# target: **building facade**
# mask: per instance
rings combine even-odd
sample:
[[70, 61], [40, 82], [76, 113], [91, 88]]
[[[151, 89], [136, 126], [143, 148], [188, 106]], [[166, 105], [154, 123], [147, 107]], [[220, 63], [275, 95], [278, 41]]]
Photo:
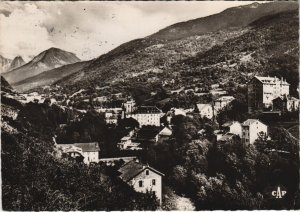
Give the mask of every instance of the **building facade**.
[[214, 108], [217, 112], [228, 106], [235, 98], [232, 96], [223, 96], [219, 98], [214, 101]]
[[140, 126], [140, 127], [149, 125], [150, 126], [160, 126], [160, 120], [162, 112], [162, 111], [157, 108], [158, 107], [150, 106], [139, 106], [133, 113], [127, 114], [126, 113], [126, 118], [133, 118], [137, 120]]
[[61, 149], [62, 151], [63, 152], [71, 156], [72, 158], [83, 157], [83, 161], [85, 164], [89, 164], [92, 162], [99, 162], [99, 154], [100, 150], [99, 145], [97, 142], [93, 142], [89, 143], [83, 143], [63, 144], [56, 144], [57, 148]]
[[264, 133], [266, 136], [268, 132], [268, 126], [256, 119], [249, 119], [242, 123], [242, 141], [246, 144], [253, 144], [257, 138], [258, 138], [260, 133]]
[[212, 119], [215, 114], [215, 111], [214, 111], [212, 106], [209, 104], [197, 104], [197, 108], [201, 117], [203, 118], [205, 117], [209, 119]]
[[127, 113], [131, 113], [135, 110], [135, 106], [136, 104], [134, 100], [129, 100], [127, 101], [123, 104], [123, 105], [125, 109], [126, 114]]
[[276, 98], [277, 97], [285, 95], [289, 95], [289, 83], [288, 83], [282, 78], [280, 79], [276, 77], [263, 77], [255, 76], [248, 84], [248, 110], [250, 113], [254, 110], [261, 110], [264, 108], [268, 108], [272, 107], [272, 100]]
[[154, 193], [159, 201], [160, 205], [162, 201], [162, 178], [164, 175], [150, 166], [142, 164], [133, 160], [123, 165], [118, 171], [120, 174], [120, 178], [129, 185], [133, 187], [135, 191], [143, 193], [150, 192]]
[[79, 158], [83, 158], [84, 157], [83, 154], [82, 149], [73, 145], [74, 144], [58, 144], [55, 146], [63, 152], [67, 154], [71, 157], [75, 159]]
[[82, 149], [83, 156], [84, 158], [83, 162], [87, 164], [91, 164], [89, 163], [94, 162], [96, 163], [99, 162], [99, 150], [100, 152], [99, 144], [96, 142], [93, 142], [89, 143], [74, 143], [74, 146], [78, 147]]

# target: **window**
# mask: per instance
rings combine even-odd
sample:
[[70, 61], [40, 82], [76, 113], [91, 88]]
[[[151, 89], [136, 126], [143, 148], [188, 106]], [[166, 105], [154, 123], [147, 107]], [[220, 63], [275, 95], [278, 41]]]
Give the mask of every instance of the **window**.
[[156, 185], [156, 180], [154, 179], [152, 179], [152, 185]]
[[149, 170], [146, 170], [146, 175], [149, 175]]
[[139, 187], [143, 187], [143, 181], [141, 179], [139, 182]]

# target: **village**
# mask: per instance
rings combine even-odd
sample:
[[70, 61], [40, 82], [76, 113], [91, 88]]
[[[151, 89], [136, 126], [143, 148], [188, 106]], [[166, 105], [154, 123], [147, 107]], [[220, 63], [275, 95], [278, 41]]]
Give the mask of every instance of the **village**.
[[[131, 186], [138, 192], [154, 192], [161, 205], [162, 201], [162, 189], [164, 173], [162, 171], [141, 162], [138, 153], [140, 151], [146, 151], [150, 145], [154, 145], [168, 141], [172, 141], [173, 133], [172, 119], [177, 116], [181, 116], [193, 118], [196, 114], [209, 124], [214, 126], [213, 134], [217, 142], [229, 142], [233, 139], [237, 138], [245, 145], [253, 145], [258, 138], [265, 137], [268, 141], [268, 124], [258, 118], [252, 118], [251, 114], [256, 113], [268, 116], [280, 116], [286, 113], [299, 111], [299, 99], [290, 96], [289, 89], [289, 84], [284, 78], [255, 76], [249, 82], [247, 86], [248, 104], [248, 112], [244, 121], [228, 120], [218, 123], [217, 118], [220, 113], [230, 110], [236, 100], [235, 97], [228, 95], [226, 91], [221, 89], [218, 84], [212, 84], [210, 93], [213, 97], [210, 103], [204, 102], [200, 102], [191, 108], [172, 108], [166, 112], [164, 112], [156, 106], [138, 105], [134, 99], [130, 96], [125, 96], [121, 93], [115, 96], [115, 100], [121, 100], [119, 104], [112, 106], [97, 105], [93, 108], [98, 114], [103, 114], [107, 125], [118, 125], [121, 119], [131, 120], [136, 124], [128, 128], [128, 133], [116, 142], [118, 151], [130, 153], [125, 156], [119, 155], [112, 155], [109, 157], [103, 157], [101, 149], [98, 142], [83, 143], [74, 141], [73, 143], [58, 143], [54, 137], [55, 147], [60, 153], [56, 156], [61, 158], [62, 154], [66, 154], [78, 161], [90, 165], [94, 163], [102, 163], [108, 166], [113, 167], [121, 161], [124, 162], [122, 166], [118, 168], [119, 178]], [[60, 99], [50, 98], [35, 92], [27, 94], [20, 94], [18, 97], [19, 101], [25, 103], [31, 102], [52, 104], [56, 104], [68, 109], [67, 105], [61, 105]], [[199, 94], [194, 89], [185, 90], [181, 88], [173, 92], [196, 92], [196, 95], [208, 95], [207, 93]], [[205, 129], [198, 129], [198, 138], [206, 134]], [[100, 96], [95, 98], [96, 101], [106, 102], [108, 99]], [[86, 114], [86, 110], [72, 108], [80, 114]], [[69, 97], [74, 97], [84, 91], [80, 90]], [[12, 118], [16, 115], [12, 113]]]
[[213, 1], [189, 1], [117, 2], [13, 2], [5, 1], [0, 4], [1, 25], [5, 28], [0, 50], [1, 100], [1, 207], [6, 211], [138, 211], [295, 210], [300, 209], [299, 158], [299, 115], [300, 107], [299, 60], [299, 3], [290, 1], [283, 2]]

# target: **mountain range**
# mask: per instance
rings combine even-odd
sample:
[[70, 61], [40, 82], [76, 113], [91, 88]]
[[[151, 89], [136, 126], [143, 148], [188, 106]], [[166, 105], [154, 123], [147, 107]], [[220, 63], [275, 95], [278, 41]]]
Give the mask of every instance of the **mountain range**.
[[42, 72], [42, 73], [25, 79], [21, 81], [14, 84], [14, 88], [20, 92], [22, 92], [30, 90], [39, 87], [50, 85], [58, 81], [59, 80], [79, 71], [85, 67], [91, 61], [83, 61], [81, 62], [73, 63], [66, 65], [57, 68]]
[[66, 88], [67, 92], [74, 92], [81, 88], [87, 88], [91, 85], [98, 86], [106, 83], [117, 85], [122, 83], [130, 87], [136, 86], [131, 82], [148, 81], [156, 77], [161, 81], [179, 76], [183, 79], [183, 83], [190, 83], [184, 78], [193, 77], [202, 77], [205, 83], [228, 83], [227, 80], [238, 84], [245, 84], [250, 76], [258, 73], [262, 75], [270, 74], [285, 77], [292, 82], [293, 89], [296, 90], [298, 75], [298, 49], [298, 2], [271, 2], [262, 4], [256, 3], [227, 9], [220, 13], [209, 16], [175, 24], [159, 31], [150, 36], [125, 43], [107, 53], [89, 61], [82, 62], [73, 54], [57, 49], [49, 49], [36, 56], [33, 60], [23, 66], [4, 74], [6, 80], [19, 91], [25, 91], [49, 84], [57, 84]]
[[[148, 37], [131, 41], [120, 46], [106, 54], [101, 56], [90, 62], [88, 66], [58, 82], [59, 85], [67, 87], [72, 93], [80, 88], [86, 88], [92, 84], [101, 85], [104, 81], [115, 85], [122, 83], [131, 86], [136, 86], [131, 82], [144, 81], [149, 82], [149, 78], [153, 76], [153, 71], [159, 70], [163, 73], [156, 75], [156, 81], [162, 81], [179, 76], [185, 85], [189, 85], [189, 81], [183, 79], [189, 77], [201, 77], [206, 84], [223, 83], [229, 80], [244, 85], [251, 76], [258, 73], [262, 75], [274, 75], [285, 77], [292, 82], [292, 88], [295, 92], [297, 84], [294, 79], [298, 79], [298, 4], [294, 2], [272, 2], [263, 4], [254, 4], [228, 9], [218, 14], [174, 25]], [[223, 23], [222, 27], [209, 29], [208, 25], [219, 25], [219, 21]], [[246, 17], [242, 24], [237, 24], [234, 20], [242, 19]], [[184, 33], [180, 33], [170, 29], [175, 28]], [[204, 29], [196, 33], [195, 29]], [[285, 73], [292, 73], [291, 75]]]
[[19, 67], [23, 65], [24, 63], [25, 65], [25, 62], [21, 56], [16, 56], [13, 60], [9, 59], [6, 58], [0, 55], [0, 72], [1, 74], [6, 72], [10, 72], [9, 71]]
[[53, 69], [69, 64], [79, 62], [80, 60], [74, 53], [68, 52], [65, 51], [57, 48], [51, 48], [42, 52], [31, 60], [31, 61], [17, 68], [3, 74], [3, 75], [8, 82], [12, 85], [13, 85], [21, 81], [26, 79], [37, 75], [49, 70]]

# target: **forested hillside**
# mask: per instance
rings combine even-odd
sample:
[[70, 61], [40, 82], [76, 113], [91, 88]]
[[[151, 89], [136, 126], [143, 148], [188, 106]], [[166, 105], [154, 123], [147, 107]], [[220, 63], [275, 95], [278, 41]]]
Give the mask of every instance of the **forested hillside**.
[[[59, 134], [61, 125], [69, 125], [72, 121], [76, 120], [76, 115], [71, 109], [64, 109], [56, 105], [34, 103], [22, 104], [13, 97], [19, 94], [13, 92], [8, 83], [1, 77], [1, 135], [2, 197], [2, 209], [7, 210], [31, 211], [38, 210], [62, 210], [66, 211], [85, 210], [116, 210], [121, 208], [125, 210], [156, 210], [157, 204], [154, 195], [137, 193], [131, 188], [119, 179], [108, 177], [104, 167], [100, 164], [93, 166], [88, 166], [70, 159], [66, 154], [59, 157], [60, 151], [55, 147], [54, 138]], [[95, 119], [103, 123], [101, 116], [97, 115]], [[92, 127], [96, 123], [91, 123], [88, 127]]]
[[207, 87], [214, 83], [220, 83], [225, 87], [231, 86], [234, 90], [238, 86], [244, 85], [250, 78], [256, 74], [283, 77], [291, 84], [291, 93], [296, 96], [296, 92], [298, 69], [298, 14], [297, 10], [291, 11], [279, 13], [261, 18], [257, 20], [245, 27], [225, 29], [216, 32], [212, 32], [180, 39], [175, 41], [171, 41], [148, 38], [132, 41], [122, 45], [109, 53], [99, 57], [81, 71], [61, 80], [57, 84], [65, 88], [64, 92], [74, 92], [79, 89], [98, 86], [109, 85], [120, 92], [124, 91], [128, 92], [138, 84], [147, 82], [146, 86], [150, 87], [149, 92], [157, 92], [158, 85], [163, 81], [174, 79], [180, 81], [168, 89], [175, 89], [185, 85], [191, 85], [192, 78], [199, 78], [199, 82], [202, 86]]
[[212, 71], [222, 71], [226, 73], [223, 77], [229, 75], [233, 77], [232, 82], [237, 77], [243, 77], [245, 82], [256, 74], [259, 75], [267, 75], [281, 77], [285, 78], [292, 86], [293, 93], [295, 93], [298, 82], [298, 51], [299, 49], [297, 43], [299, 36], [297, 28], [298, 24], [298, 11], [297, 10], [290, 12], [286, 12], [264, 17], [252, 23], [248, 32], [236, 38], [227, 40], [223, 45], [218, 45], [203, 53], [200, 53], [196, 56], [183, 61], [184, 65], [179, 67], [179, 70], [183, 70], [197, 72], [200, 74], [203, 69], [209, 69]]

